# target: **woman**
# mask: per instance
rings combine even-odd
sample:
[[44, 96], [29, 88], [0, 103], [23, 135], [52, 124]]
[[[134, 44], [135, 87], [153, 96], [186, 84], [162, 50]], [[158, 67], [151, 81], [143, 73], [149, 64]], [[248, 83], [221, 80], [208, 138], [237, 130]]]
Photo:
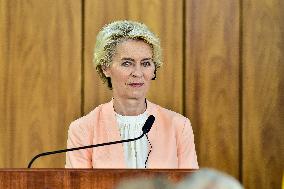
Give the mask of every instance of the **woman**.
[[156, 71], [161, 65], [161, 51], [159, 39], [143, 24], [131, 21], [117, 21], [106, 26], [98, 33], [94, 56], [94, 62], [96, 69], [103, 81], [107, 82], [108, 86], [113, 92], [113, 97], [111, 101], [97, 107], [87, 115], [71, 123], [68, 133], [67, 147], [69, 148], [120, 140], [134, 138], [142, 134], [142, 128], [149, 115], [155, 115], [155, 121], [148, 135], [136, 141], [83, 150], [68, 152], [66, 156], [66, 168], [187, 168], [198, 169], [198, 164], [195, 149], [193, 132], [189, 120], [183, 116], [179, 114], [161, 107], [148, 101], [145, 97], [150, 86], [151, 80], [156, 79]]

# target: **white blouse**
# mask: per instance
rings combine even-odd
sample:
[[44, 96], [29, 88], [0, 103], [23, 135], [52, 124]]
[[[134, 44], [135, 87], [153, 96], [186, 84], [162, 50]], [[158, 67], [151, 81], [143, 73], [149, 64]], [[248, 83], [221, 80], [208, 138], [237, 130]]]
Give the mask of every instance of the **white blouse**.
[[[123, 143], [125, 161], [128, 168], [145, 168], [145, 162], [147, 158], [148, 152], [148, 141], [145, 135], [140, 139], [135, 141]], [[116, 119], [117, 119], [120, 132], [120, 135], [122, 140], [135, 138], [139, 136], [143, 133], [142, 131], [142, 127], [143, 127], [148, 117], [146, 110], [144, 113], [136, 116], [126, 116], [120, 115], [116, 113]]]

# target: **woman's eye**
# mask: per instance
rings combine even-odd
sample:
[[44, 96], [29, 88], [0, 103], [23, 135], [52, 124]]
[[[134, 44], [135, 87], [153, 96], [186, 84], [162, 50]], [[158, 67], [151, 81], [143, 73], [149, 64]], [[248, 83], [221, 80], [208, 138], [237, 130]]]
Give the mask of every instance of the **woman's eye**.
[[150, 66], [152, 64], [149, 62], [144, 62], [141, 64], [145, 67]]
[[120, 65], [127, 67], [131, 65], [132, 63], [128, 61], [124, 62]]

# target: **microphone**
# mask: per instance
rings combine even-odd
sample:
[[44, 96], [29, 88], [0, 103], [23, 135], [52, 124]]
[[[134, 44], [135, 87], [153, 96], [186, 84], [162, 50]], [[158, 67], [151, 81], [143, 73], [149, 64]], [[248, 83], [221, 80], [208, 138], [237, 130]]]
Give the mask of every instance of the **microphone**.
[[141, 136], [131, 139], [116, 141], [104, 143], [92, 145], [90, 145], [79, 147], [67, 149], [53, 151], [41, 153], [33, 157], [33, 159], [29, 162], [28, 167], [29, 168], [31, 168], [33, 162], [38, 158], [44, 156], [60, 153], [71, 151], [79, 150], [84, 149], [91, 148], [108, 145], [116, 144], [120, 143], [129, 142], [137, 140], [141, 138], [150, 131], [151, 128], [155, 120], [155, 117], [152, 115], [150, 115], [147, 119], [143, 127], [142, 128], [143, 133]]
[[143, 127], [142, 126], [143, 135], [148, 133], [150, 130], [155, 120], [155, 117], [152, 115], [150, 115], [147, 119]]

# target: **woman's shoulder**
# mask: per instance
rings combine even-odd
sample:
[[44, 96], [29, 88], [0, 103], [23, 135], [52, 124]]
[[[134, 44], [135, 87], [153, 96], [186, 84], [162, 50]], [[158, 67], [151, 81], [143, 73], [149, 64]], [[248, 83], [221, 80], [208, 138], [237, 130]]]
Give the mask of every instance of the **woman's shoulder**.
[[92, 124], [97, 120], [99, 116], [102, 111], [102, 109], [109, 103], [105, 103], [98, 106], [85, 115], [76, 119], [77, 120], [72, 121], [70, 125], [70, 129], [86, 129], [90, 129], [92, 128]]
[[168, 131], [173, 131], [172, 129], [176, 130], [175, 131], [175, 133], [178, 138], [182, 136], [182, 133], [186, 133], [188, 134], [192, 133], [192, 128], [190, 120], [186, 117], [179, 113], [166, 108], [162, 107], [159, 105], [153, 104], [154, 110], [156, 111], [153, 111], [155, 115], [154, 115], [158, 120], [160, 128], [164, 128], [162, 129]]

